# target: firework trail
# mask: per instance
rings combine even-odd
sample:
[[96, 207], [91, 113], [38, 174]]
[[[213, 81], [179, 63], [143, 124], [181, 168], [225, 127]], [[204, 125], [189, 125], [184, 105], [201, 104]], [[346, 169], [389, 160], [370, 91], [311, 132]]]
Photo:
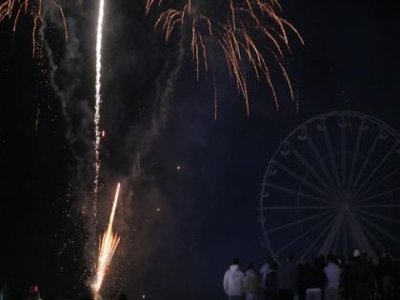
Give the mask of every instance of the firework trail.
[[36, 113], [35, 124], [35, 134], [37, 134], [38, 130], [39, 121], [40, 115], [40, 105], [38, 104]]
[[[166, 123], [169, 110], [169, 101], [173, 94], [176, 81], [183, 64], [185, 51], [183, 38], [181, 38], [178, 45], [178, 51], [175, 59], [168, 59], [166, 64], [161, 73], [161, 75], [156, 81], [157, 90], [156, 95], [156, 100], [153, 105], [152, 125], [152, 129], [154, 132], [154, 137], [158, 135], [160, 130], [164, 127]], [[173, 67], [171, 70], [171, 64]], [[147, 153], [147, 150], [144, 152]]]
[[[245, 100], [247, 115], [250, 110], [247, 77], [243, 62], [248, 61], [258, 80], [262, 78], [270, 88], [272, 92], [276, 107], [280, 109], [271, 75], [270, 65], [266, 57], [264, 47], [268, 45], [268, 50], [287, 84], [292, 100], [294, 97], [291, 82], [282, 62], [286, 52], [290, 52], [287, 30], [293, 32], [303, 44], [302, 38], [294, 26], [280, 16], [281, 8], [277, 0], [224, 0], [218, 1], [184, 0], [165, 3], [165, 0], [146, 0], [146, 14], [153, 10], [160, 11], [154, 27], [162, 30], [165, 40], [169, 41], [174, 31], [179, 27], [184, 32], [189, 32], [189, 42], [193, 60], [196, 66], [196, 74], [199, 79], [200, 67], [207, 73], [209, 69], [209, 54], [212, 46], [222, 51], [230, 76], [235, 79], [238, 91]], [[258, 44], [259, 37], [262, 37], [262, 47]], [[212, 3], [213, 7], [209, 7], [208, 3]]]
[[118, 183], [111, 212], [109, 221], [107, 229], [101, 237], [100, 236], [99, 252], [97, 265], [95, 279], [91, 286], [94, 294], [97, 298], [106, 274], [108, 270], [112, 260], [113, 256], [118, 245], [120, 240], [119, 236], [113, 233], [113, 224], [120, 188], [120, 183]]
[[52, 6], [56, 8], [59, 12], [63, 23], [65, 39], [68, 40], [68, 34], [65, 16], [61, 5], [55, 0], [0, 0], [0, 23], [4, 21], [6, 18], [13, 19], [13, 31], [16, 31], [18, 22], [20, 18], [21, 14], [31, 15], [33, 19], [32, 40], [32, 47], [33, 55], [35, 58], [35, 52], [37, 45], [38, 29], [45, 23], [44, 18], [44, 5]]
[[95, 113], [94, 117], [95, 135], [95, 140], [94, 144], [95, 148], [95, 160], [94, 164], [95, 168], [94, 189], [94, 206], [93, 211], [96, 216], [97, 204], [97, 197], [99, 182], [100, 158], [99, 152], [101, 135], [100, 130], [100, 121], [101, 101], [102, 103], [101, 94], [101, 86], [102, 52], [103, 23], [104, 19], [104, 0], [99, 0], [99, 10], [97, 26], [96, 51], [96, 68], [95, 91]]

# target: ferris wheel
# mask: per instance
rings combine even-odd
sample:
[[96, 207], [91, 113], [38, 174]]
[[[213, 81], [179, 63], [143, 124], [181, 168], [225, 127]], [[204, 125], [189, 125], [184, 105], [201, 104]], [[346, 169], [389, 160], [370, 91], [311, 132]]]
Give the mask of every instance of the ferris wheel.
[[307, 257], [322, 254], [349, 255], [356, 248], [368, 254], [371, 258], [376, 260], [382, 251], [394, 251], [400, 249], [400, 135], [386, 123], [363, 113], [348, 111], [336, 111], [314, 117], [296, 127], [281, 143], [274, 153], [268, 164], [262, 184], [259, 205], [259, 219], [263, 235], [263, 244], [274, 258], [278, 260], [289, 252], [293, 253], [298, 260]]

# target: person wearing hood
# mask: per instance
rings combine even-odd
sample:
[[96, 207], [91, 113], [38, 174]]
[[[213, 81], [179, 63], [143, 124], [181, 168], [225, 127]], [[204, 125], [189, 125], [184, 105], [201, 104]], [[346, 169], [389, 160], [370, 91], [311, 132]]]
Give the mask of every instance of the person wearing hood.
[[326, 278], [325, 295], [325, 299], [328, 300], [337, 300], [339, 299], [339, 295], [340, 281], [342, 271], [340, 267], [337, 265], [337, 261], [335, 257], [331, 254], [329, 254], [327, 258], [327, 260], [328, 264], [324, 267], [324, 271]]
[[244, 274], [240, 269], [239, 264], [239, 260], [237, 259], [233, 259], [233, 261], [232, 265], [230, 265], [229, 269], [225, 272], [223, 282], [223, 286], [224, 290], [227, 295], [229, 300], [241, 300], [243, 299], [244, 289], [244, 279], [245, 275]]
[[286, 257], [286, 259], [278, 268], [276, 277], [277, 281], [279, 300], [294, 300], [294, 292], [297, 287], [297, 273], [293, 255], [290, 252]]
[[246, 300], [257, 300], [260, 298], [258, 298], [260, 290], [260, 279], [256, 271], [255, 271], [252, 263], [250, 263], [246, 272], [245, 273], [244, 284], [244, 288], [246, 296]]

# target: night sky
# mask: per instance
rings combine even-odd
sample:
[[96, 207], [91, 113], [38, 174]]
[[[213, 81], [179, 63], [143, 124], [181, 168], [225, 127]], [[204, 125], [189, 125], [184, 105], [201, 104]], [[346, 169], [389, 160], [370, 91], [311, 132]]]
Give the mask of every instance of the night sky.
[[[145, 15], [143, 1], [116, 1], [106, 2], [104, 42], [102, 128], [106, 133], [101, 146], [101, 186], [98, 202], [98, 227], [93, 227], [91, 220], [93, 169], [94, 50], [97, 1], [82, 1], [82, 7], [72, 4], [65, 7], [70, 37], [68, 43], [64, 41], [58, 17], [49, 11], [41, 58], [32, 59], [31, 32], [32, 26], [30, 17], [23, 16], [15, 34], [9, 21], [0, 24], [0, 159], [1, 181], [0, 231], [1, 241], [0, 281], [23, 293], [31, 283], [38, 283], [45, 296], [76, 296], [83, 291], [95, 249], [93, 245], [106, 224], [116, 183], [122, 181], [122, 192], [115, 229], [123, 236], [105, 287], [107, 296], [121, 291], [127, 293], [129, 299], [140, 299], [144, 293], [147, 299], [219, 299], [223, 297], [222, 276], [233, 257], [239, 257], [244, 266], [251, 261], [259, 268], [267, 252], [261, 245], [262, 231], [257, 221], [260, 187], [268, 160], [287, 134], [302, 122], [318, 114], [338, 110], [354, 110], [378, 117], [399, 132], [398, 100], [400, 96], [400, 4], [396, 0], [336, 1], [281, 1], [284, 17], [296, 27], [305, 41], [304, 46], [291, 34], [292, 53], [284, 60], [300, 106], [297, 112], [279, 72], [274, 77], [281, 108], [276, 111], [270, 89], [249, 75], [250, 115], [246, 115], [244, 103], [233, 82], [223, 70], [218, 75], [219, 118], [214, 121], [214, 107], [212, 77], [203, 74], [198, 82], [189, 50], [185, 55], [183, 64], [173, 85], [168, 108], [161, 112], [156, 93], [167, 86], [167, 74], [176, 64], [177, 49], [176, 38], [166, 45], [159, 33], [153, 31], [153, 17]], [[156, 130], [153, 125], [154, 115], [158, 121]]]

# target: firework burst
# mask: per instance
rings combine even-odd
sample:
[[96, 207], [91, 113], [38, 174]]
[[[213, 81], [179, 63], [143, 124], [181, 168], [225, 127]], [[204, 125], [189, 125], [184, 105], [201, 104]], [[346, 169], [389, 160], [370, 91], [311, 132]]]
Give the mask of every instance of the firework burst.
[[245, 100], [247, 115], [250, 111], [247, 77], [244, 64], [248, 62], [259, 80], [263, 79], [271, 89], [277, 110], [279, 105], [274, 85], [272, 80], [269, 62], [266, 57], [266, 50], [270, 53], [288, 86], [291, 97], [294, 100], [292, 85], [283, 63], [285, 53], [290, 53], [290, 47], [288, 37], [288, 32], [292, 32], [303, 43], [302, 39], [295, 27], [281, 16], [281, 8], [278, 0], [222, 0], [218, 1], [196, 0], [167, 1], [163, 0], [146, 0], [146, 15], [153, 11], [160, 12], [153, 28], [161, 30], [166, 41], [169, 41], [172, 35], [178, 28], [187, 33], [193, 60], [196, 66], [197, 80], [201, 69], [207, 73], [210, 68], [209, 52], [212, 46], [222, 50], [230, 76], [234, 78], [239, 92]]
[[108, 270], [112, 260], [113, 256], [121, 238], [113, 232], [113, 225], [116, 208], [119, 195], [120, 187], [120, 183], [118, 183], [111, 212], [109, 221], [107, 229], [100, 238], [99, 248], [99, 252], [97, 264], [96, 273], [94, 281], [91, 286], [94, 294], [97, 299], [106, 274]]
[[33, 19], [32, 42], [33, 56], [35, 56], [35, 52], [38, 33], [39, 28], [44, 24], [44, 6], [47, 5], [52, 6], [58, 10], [64, 26], [64, 31], [65, 39], [68, 40], [68, 33], [67, 28], [66, 21], [63, 9], [59, 1], [55, 0], [0, 0], [0, 23], [7, 19], [11, 19], [13, 23], [13, 31], [16, 31], [19, 20], [22, 14], [31, 15]]

